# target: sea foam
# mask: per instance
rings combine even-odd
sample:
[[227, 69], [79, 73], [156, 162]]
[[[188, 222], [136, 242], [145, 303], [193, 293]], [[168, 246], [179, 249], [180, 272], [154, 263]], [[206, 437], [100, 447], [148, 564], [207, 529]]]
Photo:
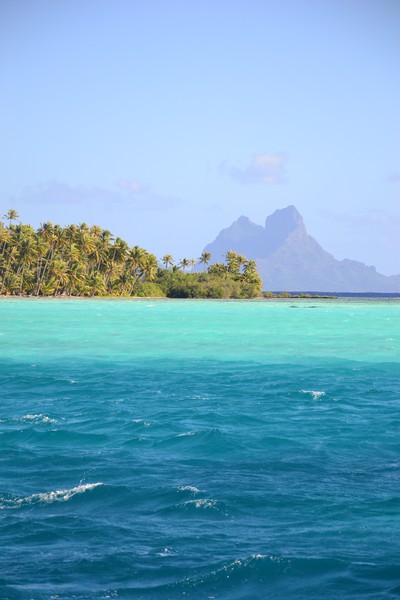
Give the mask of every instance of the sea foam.
[[319, 400], [321, 397], [326, 395], [326, 392], [324, 391], [310, 390], [301, 390], [301, 393], [305, 394], [309, 394], [312, 398], [314, 400]]
[[21, 417], [13, 419], [17, 421], [22, 421], [36, 423], [43, 423], [56, 424], [58, 421], [43, 414], [28, 414]]
[[105, 484], [101, 482], [95, 482], [97, 483], [84, 484], [71, 488], [33, 494], [26, 497], [1, 500], [0, 509], [11, 508], [19, 508], [27, 505], [42, 504], [47, 504], [55, 502], [64, 502], [69, 500], [76, 495], [81, 494], [103, 485]]

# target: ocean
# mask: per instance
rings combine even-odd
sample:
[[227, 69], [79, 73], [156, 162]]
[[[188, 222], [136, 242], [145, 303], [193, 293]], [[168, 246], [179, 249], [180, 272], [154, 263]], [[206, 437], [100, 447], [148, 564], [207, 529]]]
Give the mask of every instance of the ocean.
[[0, 596], [1, 600], [138, 599], [148, 600], [357, 599], [400, 598], [400, 301], [377, 299], [229, 301], [34, 299], [1, 299], [0, 304]]

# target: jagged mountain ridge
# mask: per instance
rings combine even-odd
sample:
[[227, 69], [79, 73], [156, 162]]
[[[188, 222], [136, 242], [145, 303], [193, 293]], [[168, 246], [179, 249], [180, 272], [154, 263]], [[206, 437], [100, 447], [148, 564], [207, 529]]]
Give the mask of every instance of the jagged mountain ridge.
[[222, 230], [214, 241], [203, 249], [211, 253], [213, 262], [218, 262], [229, 249], [256, 260], [259, 271], [263, 279], [265, 290], [271, 290], [337, 292], [400, 292], [400, 275], [386, 276], [377, 272], [375, 268], [360, 262], [347, 259], [339, 261], [326, 251], [321, 246], [313, 237], [308, 234], [302, 217], [293, 205], [277, 210], [266, 219], [265, 227], [253, 223], [243, 215], [229, 227]]

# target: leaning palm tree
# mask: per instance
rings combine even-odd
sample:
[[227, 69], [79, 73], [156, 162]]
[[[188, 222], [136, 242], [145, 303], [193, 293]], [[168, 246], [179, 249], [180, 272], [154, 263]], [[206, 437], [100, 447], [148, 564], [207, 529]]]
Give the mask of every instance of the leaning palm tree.
[[125, 269], [123, 275], [125, 277], [125, 281], [130, 284], [130, 295], [132, 294], [135, 286], [138, 280], [142, 277], [145, 270], [147, 252], [142, 248], [137, 245], [129, 249], [125, 263]]
[[5, 282], [7, 270], [7, 263], [6, 256], [8, 256], [10, 247], [13, 241], [13, 236], [11, 231], [7, 228], [0, 221], [0, 295], [3, 291], [5, 286]]
[[211, 253], [206, 251], [204, 251], [199, 258], [199, 264], [204, 264], [204, 271], [211, 259]]
[[158, 262], [156, 257], [153, 253], [146, 252], [146, 258], [144, 266], [144, 270], [143, 274], [146, 280], [151, 281], [155, 278], [156, 275], [158, 270]]
[[56, 282], [54, 293], [55, 297], [59, 292], [65, 291], [64, 290], [69, 281], [68, 264], [65, 260], [60, 259], [56, 259], [52, 266], [51, 274]]
[[19, 226], [19, 238], [16, 242], [17, 246], [17, 263], [16, 270], [17, 274], [20, 278], [20, 283], [19, 294], [21, 295], [24, 291], [24, 277], [26, 273], [29, 280], [29, 272], [32, 266], [36, 262], [37, 254], [37, 245], [34, 228], [27, 226], [23, 226]]
[[37, 284], [35, 294], [40, 296], [42, 284], [44, 283], [46, 275], [52, 262], [57, 235], [54, 230], [54, 225], [50, 222], [46, 222], [39, 227], [38, 234], [38, 240], [40, 247], [40, 263], [37, 278]]

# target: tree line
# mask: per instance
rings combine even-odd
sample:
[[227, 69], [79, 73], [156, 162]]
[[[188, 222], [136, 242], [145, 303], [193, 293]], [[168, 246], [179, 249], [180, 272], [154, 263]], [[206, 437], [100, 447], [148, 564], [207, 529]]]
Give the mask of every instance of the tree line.
[[[204, 251], [198, 259], [183, 258], [176, 264], [172, 254], [165, 254], [159, 261], [155, 255], [138, 246], [130, 246], [119, 237], [114, 238], [111, 232], [98, 226], [89, 226], [85, 223], [63, 227], [49, 222], [44, 223], [36, 230], [30, 225], [15, 223], [19, 218], [18, 213], [11, 208], [4, 216], [6, 223], [0, 220], [0, 295], [56, 296], [113, 296], [117, 297], [148, 296], [195, 298], [251, 298], [261, 295], [261, 280], [254, 261], [232, 251], [226, 253], [223, 261], [211, 264], [211, 253]], [[197, 265], [202, 265], [200, 272], [186, 271]]]

